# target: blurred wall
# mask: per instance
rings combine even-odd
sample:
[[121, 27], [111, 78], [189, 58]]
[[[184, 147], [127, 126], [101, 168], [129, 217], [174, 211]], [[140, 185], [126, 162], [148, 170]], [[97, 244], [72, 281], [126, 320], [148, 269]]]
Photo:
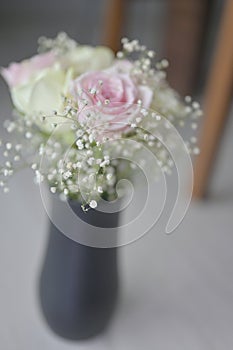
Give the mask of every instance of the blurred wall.
[[17, 60], [30, 55], [36, 50], [38, 37], [42, 35], [53, 37], [60, 31], [66, 31], [69, 35], [82, 42], [86, 42], [93, 43], [98, 42], [99, 30], [102, 17], [103, 0], [91, 0], [85, 1], [81, 0], [51, 1], [44, 0], [36, 1], [25, 0], [15, 1], [11, 1], [1, 0], [0, 5], [0, 37], [1, 47], [6, 47], [8, 50], [1, 50], [0, 59], [2, 64], [7, 64], [9, 60]]
[[[14, 1], [0, 0], [0, 41], [2, 49], [0, 53], [0, 64], [5, 65], [10, 61], [15, 60], [19, 60], [26, 56], [30, 56], [35, 50], [37, 46], [37, 40], [39, 36], [44, 35], [51, 37], [55, 36], [57, 32], [64, 31], [81, 43], [86, 43], [95, 44], [102, 43], [103, 33], [102, 25], [105, 15], [105, 6], [109, 0], [69, 0], [63, 1], [47, 0], [34, 1], [26, 0]], [[163, 20], [166, 9], [166, 1], [162, 0], [156, 0], [138, 1], [126, 0], [128, 5], [127, 9], [125, 26], [122, 32], [133, 38], [137, 38], [158, 51], [160, 51], [161, 43], [163, 35]]]
[[[105, 10], [107, 3], [111, 0], [63, 0], [59, 1], [51, 0], [0, 0], [0, 66], [6, 65], [11, 61], [18, 61], [35, 53], [37, 46], [37, 40], [39, 36], [44, 35], [49, 37], [53, 37], [60, 31], [65, 31], [80, 43], [99, 44], [103, 42], [103, 23], [106, 14]], [[165, 30], [167, 8], [168, 0], [124, 0], [127, 5], [126, 8], [125, 23], [122, 33], [131, 38], [137, 38], [146, 45], [157, 51], [160, 58], [163, 53], [163, 42]], [[216, 33], [218, 27], [222, 6], [226, 0], [211, 0], [213, 6], [211, 11], [209, 24], [205, 29], [205, 39], [200, 58], [201, 62], [198, 73], [197, 86], [202, 89], [212, 56]]]

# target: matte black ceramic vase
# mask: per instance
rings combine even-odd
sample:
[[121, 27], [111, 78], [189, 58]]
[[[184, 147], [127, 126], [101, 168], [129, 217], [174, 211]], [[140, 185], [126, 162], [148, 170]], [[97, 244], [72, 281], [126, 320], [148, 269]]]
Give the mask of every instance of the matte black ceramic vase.
[[[95, 336], [104, 330], [110, 321], [116, 304], [118, 287], [117, 254], [117, 248], [95, 248], [82, 245], [72, 240], [59, 231], [57, 227], [50, 221], [49, 238], [40, 280], [40, 300], [43, 313], [51, 329], [59, 335], [65, 338], [76, 340], [81, 339], [86, 339]], [[98, 227], [117, 227], [118, 221], [118, 213], [104, 213], [98, 212], [92, 209], [87, 213], [83, 213], [79, 203], [76, 203], [71, 206], [75, 213], [89, 223], [96, 226], [96, 234], [98, 234]]]

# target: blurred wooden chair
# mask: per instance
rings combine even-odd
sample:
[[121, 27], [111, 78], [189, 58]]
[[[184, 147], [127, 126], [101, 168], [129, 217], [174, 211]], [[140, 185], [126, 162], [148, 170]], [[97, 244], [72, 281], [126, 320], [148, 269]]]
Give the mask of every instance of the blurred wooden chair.
[[[197, 159], [194, 170], [194, 187], [193, 196], [201, 198], [206, 194], [210, 174], [217, 149], [219, 143], [230, 105], [233, 82], [233, 0], [225, 0], [224, 9], [220, 26], [215, 53], [205, 92], [204, 105], [204, 122], [201, 129], [200, 144], [201, 153]], [[168, 77], [169, 82], [182, 94], [191, 93], [197, 69], [199, 57], [199, 51], [201, 47], [208, 11], [211, 0], [167, 0], [168, 9], [167, 24], [165, 36], [165, 56], [172, 61]], [[107, 4], [104, 27], [104, 43], [110, 47], [116, 52], [119, 48], [127, 2], [126, 0], [108, 0]]]
[[[165, 28], [165, 35], [161, 33], [164, 37], [164, 48], [163, 56], [172, 62], [167, 71], [169, 83], [182, 95], [191, 94], [196, 82], [197, 72], [199, 67], [201, 47], [202, 47], [203, 35], [206, 28], [206, 22], [209, 6], [212, 0], [166, 0], [164, 3], [166, 7]], [[130, 18], [128, 11], [128, 4], [134, 0], [107, 0], [106, 7], [104, 24], [103, 43], [111, 48], [116, 52], [120, 47], [120, 40], [123, 34], [122, 30], [124, 26], [127, 13]]]
[[120, 41], [122, 36], [122, 31], [124, 23], [124, 18], [126, 6], [126, 0], [110, 0], [106, 1], [106, 8], [104, 16], [105, 16], [103, 26], [103, 44], [109, 47], [115, 52], [116, 52], [120, 49], [121, 43]]
[[226, 0], [223, 11], [214, 54], [213, 59], [206, 87], [204, 101], [204, 116], [203, 125], [201, 129], [200, 141], [199, 145], [201, 152], [197, 159], [194, 169], [194, 186], [193, 197], [202, 198], [207, 192], [210, 174], [213, 168], [213, 164], [226, 120], [231, 103], [233, 83], [233, 0]]
[[201, 64], [203, 53], [203, 47], [208, 29], [211, 10], [212, 0], [166, 0], [167, 4], [167, 11], [165, 19], [165, 32], [163, 50], [163, 56], [167, 58], [171, 63], [167, 70], [167, 77], [170, 85], [178, 91], [183, 96], [192, 94], [195, 87], [199, 81]]

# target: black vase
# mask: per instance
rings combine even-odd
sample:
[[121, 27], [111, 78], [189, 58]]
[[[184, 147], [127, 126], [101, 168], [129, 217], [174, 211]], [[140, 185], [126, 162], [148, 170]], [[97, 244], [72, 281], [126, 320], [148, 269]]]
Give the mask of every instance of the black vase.
[[[40, 301], [43, 314], [48, 324], [53, 331], [62, 337], [74, 340], [82, 339], [86, 339], [97, 335], [107, 327], [112, 316], [117, 302], [118, 286], [117, 248], [96, 248], [83, 245], [76, 242], [66, 236], [50, 221], [49, 237], [47, 248], [40, 278], [39, 291]], [[90, 224], [95, 226], [96, 234], [98, 234], [98, 227], [104, 227], [106, 228], [117, 227], [119, 214], [117, 213], [104, 213], [91, 209], [88, 213], [84, 213], [81, 208], [79, 203], [72, 203], [71, 206], [75, 214]]]

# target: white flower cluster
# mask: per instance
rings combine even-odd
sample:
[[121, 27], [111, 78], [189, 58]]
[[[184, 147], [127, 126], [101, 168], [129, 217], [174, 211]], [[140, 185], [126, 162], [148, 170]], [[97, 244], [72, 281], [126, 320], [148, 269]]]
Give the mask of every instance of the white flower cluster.
[[41, 53], [53, 50], [58, 54], [67, 53], [65, 52], [70, 51], [77, 47], [77, 45], [76, 41], [68, 37], [68, 35], [64, 32], [60, 32], [55, 39], [51, 39], [43, 36], [39, 38], [38, 43], [38, 52]]
[[[51, 193], [60, 195], [61, 199], [67, 198], [80, 201], [84, 210], [96, 207], [100, 197], [110, 200], [116, 197], [115, 191], [117, 182], [123, 178], [131, 179], [137, 166], [144, 168], [146, 161], [142, 151], [145, 147], [157, 157], [157, 164], [154, 169], [158, 166], [169, 175], [173, 166], [173, 161], [165, 145], [174, 141], [166, 135], [166, 130], [173, 126], [184, 126], [186, 122], [190, 122], [191, 130], [195, 130], [197, 126], [197, 120], [202, 114], [199, 104], [187, 96], [184, 103], [166, 81], [166, 74], [164, 70], [168, 65], [168, 61], [154, 62], [155, 53], [142, 45], [136, 40], [130, 41], [124, 37], [122, 41], [122, 51], [117, 53], [117, 58], [123, 61], [129, 60], [132, 54], [138, 57], [131, 62], [130, 71], [130, 79], [145, 92], [145, 87], [152, 91], [152, 101], [149, 108], [145, 108], [140, 97], [136, 102], [132, 114], [132, 109], [125, 109], [124, 128], [114, 128], [112, 121], [114, 114], [111, 104], [111, 93], [101, 103], [101, 96], [98, 102], [93, 108], [93, 102], [98, 98], [99, 90], [104, 89], [106, 85], [98, 79], [98, 88], [95, 82], [87, 87], [89, 99], [83, 97], [83, 91], [78, 91], [79, 103], [69, 91], [63, 98], [62, 108], [51, 113], [38, 111], [38, 113], [27, 113], [23, 115], [16, 114], [14, 120], [5, 122], [5, 127], [8, 133], [14, 135], [11, 141], [0, 142], [4, 161], [0, 169], [0, 185], [5, 193], [9, 191], [8, 180], [16, 170], [26, 166], [31, 168], [35, 176], [35, 183], [48, 182]], [[41, 38], [40, 43], [40, 51], [54, 50], [60, 53], [72, 50], [76, 43], [64, 34], [60, 34], [55, 40]], [[198, 154], [199, 150], [196, 146], [196, 138], [192, 135], [186, 144], [190, 153]], [[102, 112], [107, 115], [102, 126]], [[158, 137], [160, 127], [164, 132]], [[125, 72], [123, 71], [123, 83]]]

